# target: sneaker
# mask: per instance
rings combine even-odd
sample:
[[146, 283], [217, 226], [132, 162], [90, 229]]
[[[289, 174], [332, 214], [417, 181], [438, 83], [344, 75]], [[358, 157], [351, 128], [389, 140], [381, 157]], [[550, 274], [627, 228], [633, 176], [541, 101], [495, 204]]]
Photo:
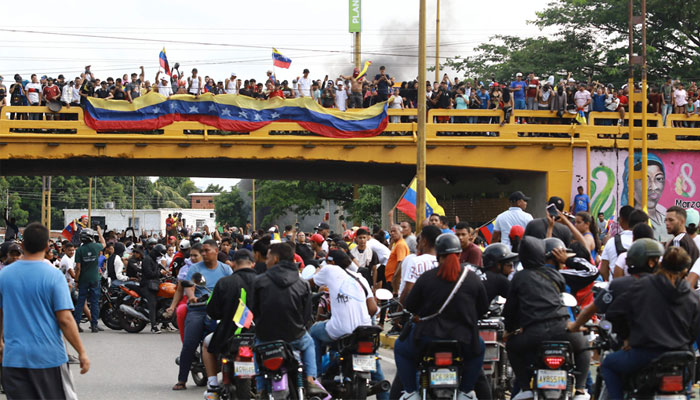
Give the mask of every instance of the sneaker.
[[399, 400], [416, 400], [420, 399], [420, 396], [418, 392], [417, 391], [409, 393], [405, 392], [400, 396]]
[[588, 393], [583, 392], [585, 393], [576, 392], [573, 398], [573, 400], [590, 400], [590, 396], [591, 397]]
[[168, 324], [163, 324], [160, 329], [164, 332], [176, 332], [177, 330], [177, 329], [173, 327]]
[[468, 393], [465, 393], [461, 391], [459, 391], [457, 399], [460, 400], [477, 400], [477, 398], [475, 392], [473, 390]]
[[93, 333], [97, 333], [101, 331], [102, 331], [102, 329], [96, 326], [92, 326], [90, 329], [91, 332]]
[[622, 126], [624, 125], [624, 121], [622, 119], [618, 119], [618, 126]]
[[79, 358], [73, 355], [68, 355], [68, 363], [71, 364], [80, 364]]
[[221, 389], [217, 386], [213, 387], [214, 386], [208, 386], [206, 391], [204, 393], [204, 399], [207, 400], [220, 400], [219, 389]]
[[522, 391], [520, 392], [515, 396], [510, 399], [512, 400], [517, 400], [532, 399], [534, 396], [533, 392], [530, 390], [525, 390], [527, 391]]
[[161, 332], [161, 330], [156, 327], [152, 327], [151, 329], [151, 333], [154, 334], [160, 334]]

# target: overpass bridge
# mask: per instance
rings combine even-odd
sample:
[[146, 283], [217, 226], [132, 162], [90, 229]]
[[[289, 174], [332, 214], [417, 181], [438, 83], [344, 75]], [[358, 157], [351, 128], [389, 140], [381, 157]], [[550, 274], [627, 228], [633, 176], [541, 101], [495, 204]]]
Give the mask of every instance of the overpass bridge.
[[[156, 131], [138, 132], [95, 131], [84, 123], [82, 110], [75, 107], [53, 114], [54, 120], [45, 120], [52, 114], [46, 107], [4, 107], [0, 116], [0, 175], [146, 175], [329, 180], [380, 184], [393, 189], [387, 192], [387, 206], [401, 194], [398, 184], [408, 182], [416, 171], [416, 109], [389, 110], [389, 118], [401, 117], [403, 122], [389, 123], [383, 133], [376, 137], [344, 139], [322, 137], [309, 132], [295, 123], [275, 122], [252, 132], [225, 132], [197, 122], [175, 122]], [[577, 125], [570, 114], [559, 118], [554, 112], [516, 110], [508, 123], [500, 127], [503, 114], [500, 110], [434, 110], [429, 112], [426, 130], [428, 182], [432, 192], [452, 195], [467, 192], [477, 197], [487, 192], [508, 193], [515, 189], [535, 194], [532, 204], [543, 204], [547, 196], [558, 195], [567, 200], [577, 184], [587, 187], [592, 199], [604, 189], [612, 194], [618, 206], [624, 196], [623, 166], [630, 143], [628, 126], [617, 126], [617, 113], [590, 113], [589, 125]], [[700, 171], [700, 116], [669, 115], [666, 128], [659, 115], [648, 115], [647, 148], [672, 162], [665, 170], [678, 176], [666, 176], [668, 192], [678, 193], [680, 200], [694, 201], [697, 196], [692, 178], [693, 165]], [[11, 120], [9, 113], [36, 113], [42, 120]], [[641, 119], [635, 119], [633, 142], [641, 142]], [[452, 116], [453, 123], [434, 123], [438, 116]], [[530, 124], [514, 123], [520, 119], [530, 119]], [[599, 167], [607, 168], [601, 176]]]

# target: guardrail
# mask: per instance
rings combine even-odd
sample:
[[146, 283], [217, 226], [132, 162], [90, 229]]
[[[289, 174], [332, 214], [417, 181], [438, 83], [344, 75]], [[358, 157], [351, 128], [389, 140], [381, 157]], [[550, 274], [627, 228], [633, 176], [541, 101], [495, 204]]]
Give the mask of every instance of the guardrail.
[[[0, 117], [0, 141], [24, 139], [31, 140], [48, 140], [51, 136], [65, 140], [125, 140], [158, 141], [175, 139], [179, 140], [254, 141], [349, 142], [390, 142], [403, 143], [414, 142], [417, 129], [417, 109], [388, 109], [390, 121], [384, 132], [377, 137], [371, 138], [343, 139], [326, 138], [307, 131], [296, 123], [276, 122], [251, 132], [239, 132], [221, 131], [202, 123], [189, 121], [175, 122], [158, 130], [133, 132], [95, 131], [84, 123], [82, 109], [78, 107], [64, 108], [53, 114], [47, 107], [25, 106], [9, 106], [1, 108]], [[508, 143], [517, 145], [540, 144], [545, 143], [579, 145], [583, 143], [591, 147], [627, 147], [629, 126], [617, 126], [618, 113], [590, 112], [587, 126], [576, 123], [573, 115], [566, 113], [560, 117], [553, 111], [514, 110], [508, 122], [502, 125], [504, 111], [473, 109], [464, 110], [442, 109], [433, 109], [428, 112], [426, 128], [426, 134], [429, 145], [462, 145], [469, 143], [483, 145]], [[669, 149], [700, 150], [700, 115], [671, 114], [667, 118], [667, 126], [663, 126], [661, 115], [648, 114], [648, 147], [656, 149]], [[641, 117], [635, 113], [634, 137], [641, 138]], [[448, 122], [437, 122], [440, 117]], [[625, 125], [630, 124], [627, 117]], [[402, 122], [390, 122], [398, 119]]]

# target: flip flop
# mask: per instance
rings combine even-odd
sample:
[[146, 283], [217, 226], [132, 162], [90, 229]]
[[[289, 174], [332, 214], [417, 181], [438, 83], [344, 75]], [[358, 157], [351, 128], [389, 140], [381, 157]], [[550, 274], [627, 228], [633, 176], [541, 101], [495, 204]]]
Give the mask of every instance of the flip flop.
[[172, 388], [173, 391], [187, 390], [186, 385], [185, 383], [177, 382]]

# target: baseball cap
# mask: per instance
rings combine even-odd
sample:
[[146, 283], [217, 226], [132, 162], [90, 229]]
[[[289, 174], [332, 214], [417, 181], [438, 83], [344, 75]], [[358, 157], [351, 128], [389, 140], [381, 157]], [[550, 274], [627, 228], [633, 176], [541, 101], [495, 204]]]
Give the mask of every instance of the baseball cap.
[[342, 81], [340, 80], [338, 81], [337, 81], [336, 85], [339, 86], [340, 86], [344, 85]]
[[274, 226], [270, 228], [267, 230], [270, 232], [276, 232], [276, 228]]
[[517, 74], [516, 72], [516, 77], [521, 77], [524, 75], [520, 72], [518, 72]]
[[564, 211], [564, 207], [565, 205], [564, 201], [561, 197], [555, 196], [550, 197], [550, 198], [547, 203], [548, 205], [553, 204], [554, 204], [559, 211]]
[[696, 210], [692, 208], [688, 208], [690, 209], [686, 209], [686, 226], [693, 224], [694, 224], [697, 228], [700, 222], [700, 213]]
[[81, 215], [80, 219], [86, 218], [89, 216], [85, 215]]
[[315, 242], [320, 245], [321, 244], [324, 242], [324, 239], [322, 235], [318, 234], [313, 234], [310, 238], [310, 240]]
[[238, 75], [234, 72], [233, 73], [232, 71], [231, 76], [235, 76], [234, 77]]
[[319, 230], [330, 229], [330, 227], [327, 223], [323, 222], [320, 222], [316, 228], [317, 229]]
[[509, 201], [514, 202], [518, 201], [519, 200], [530, 201], [530, 198], [526, 196], [525, 195], [522, 191], [515, 191], [517, 192], [513, 192], [509, 197]]
[[511, 227], [509, 234], [509, 238], [512, 239], [515, 237], [519, 237], [522, 238], [524, 234], [524, 228], [520, 225], [515, 225]]
[[337, 265], [344, 266], [348, 266], [350, 261], [349, 257], [345, 251], [341, 250], [331, 250], [327, 256], [327, 260], [332, 261]]
[[246, 249], [241, 249], [237, 251], [236, 251], [233, 256], [232, 258], [234, 262], [238, 261], [239, 260], [246, 260], [252, 262], [254, 262], [254, 257], [250, 250]]

